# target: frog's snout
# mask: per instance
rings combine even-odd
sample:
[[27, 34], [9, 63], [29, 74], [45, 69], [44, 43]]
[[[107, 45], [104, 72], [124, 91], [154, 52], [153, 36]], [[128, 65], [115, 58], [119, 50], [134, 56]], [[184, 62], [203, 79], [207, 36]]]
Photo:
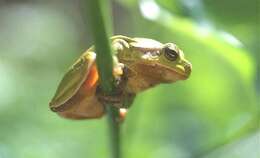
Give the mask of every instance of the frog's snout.
[[190, 76], [192, 68], [192, 64], [188, 62], [187, 61], [184, 65], [184, 68], [186, 79]]

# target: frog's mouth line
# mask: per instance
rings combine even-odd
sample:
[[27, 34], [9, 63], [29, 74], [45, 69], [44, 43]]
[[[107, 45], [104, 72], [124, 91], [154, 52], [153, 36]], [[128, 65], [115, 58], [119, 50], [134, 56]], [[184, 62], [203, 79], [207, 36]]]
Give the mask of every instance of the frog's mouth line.
[[134, 67], [134, 69], [138, 69], [137, 72], [142, 74], [151, 73], [149, 74], [150, 76], [153, 72], [155, 76], [156, 75], [159, 75], [163, 77], [163, 78], [167, 78], [166, 81], [167, 82], [172, 82], [178, 80], [185, 80], [190, 76], [191, 70], [191, 64], [188, 63], [183, 66], [181, 64], [179, 68], [177, 67], [174, 69], [166, 65], [165, 65], [158, 63], [153, 62], [149, 62], [145, 61], [147, 62], [137, 62], [131, 65], [127, 65], [130, 67]]
[[174, 73], [174, 74], [178, 75], [178, 76], [181, 80], [185, 80], [189, 77], [191, 72], [191, 68], [190, 64], [187, 64], [183, 66], [182, 65], [178, 66], [175, 67], [178, 69], [173, 69], [165, 65], [157, 64], [158, 65], [161, 67], [165, 68], [166, 70]]

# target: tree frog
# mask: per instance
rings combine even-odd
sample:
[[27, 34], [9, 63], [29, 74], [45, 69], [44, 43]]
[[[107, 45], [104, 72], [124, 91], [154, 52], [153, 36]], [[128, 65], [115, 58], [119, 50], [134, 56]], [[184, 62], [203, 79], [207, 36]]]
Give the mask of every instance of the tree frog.
[[61, 116], [70, 119], [85, 119], [98, 118], [102, 117], [105, 113], [104, 103], [109, 102], [109, 101], [119, 108], [128, 108], [129, 104], [134, 100], [135, 95], [145, 90], [161, 83], [172, 83], [181, 80], [187, 79], [190, 75], [192, 67], [191, 63], [185, 59], [183, 51], [174, 43], [169, 43], [163, 44], [153, 39], [141, 38], [132, 38], [120, 35], [111, 37], [112, 47], [114, 51], [113, 56], [114, 63], [113, 74], [117, 83], [116, 89], [116, 93], [111, 96], [103, 95], [99, 87], [99, 77], [97, 67], [95, 62], [96, 56], [94, 46], [90, 47], [87, 51], [83, 53], [80, 57], [69, 69], [61, 81], [54, 96], [49, 105], [51, 110], [58, 113]]

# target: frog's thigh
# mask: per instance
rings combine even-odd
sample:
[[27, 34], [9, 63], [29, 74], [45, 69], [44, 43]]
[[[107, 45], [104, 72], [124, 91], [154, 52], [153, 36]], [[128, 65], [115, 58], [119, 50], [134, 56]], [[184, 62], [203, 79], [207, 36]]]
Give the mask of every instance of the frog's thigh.
[[66, 118], [75, 119], [81, 119], [96, 118], [101, 117], [104, 113], [104, 108], [97, 99], [96, 94], [95, 96], [97, 83], [99, 77], [97, 71], [96, 66], [94, 63], [93, 65], [90, 69], [87, 78], [81, 86], [77, 93], [66, 103], [70, 105], [68, 109], [59, 112], [60, 115]]
[[95, 96], [91, 96], [93, 97], [88, 97], [83, 100], [78, 104], [75, 105], [70, 109], [63, 112], [58, 112], [59, 115], [66, 118], [77, 119], [84, 119], [97, 118], [102, 117], [105, 111], [103, 105], [101, 105]]

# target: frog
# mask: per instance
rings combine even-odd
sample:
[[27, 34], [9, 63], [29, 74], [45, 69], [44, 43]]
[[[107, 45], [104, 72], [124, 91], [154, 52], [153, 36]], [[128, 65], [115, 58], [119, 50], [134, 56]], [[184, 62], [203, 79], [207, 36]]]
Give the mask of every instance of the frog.
[[108, 95], [103, 93], [100, 87], [100, 79], [96, 62], [96, 55], [94, 46], [92, 46], [83, 53], [69, 69], [62, 79], [58, 87], [54, 96], [51, 100], [49, 104], [50, 109], [62, 117], [74, 120], [79, 120], [101, 118], [106, 113], [105, 106], [110, 105], [117, 107], [120, 110], [129, 108], [135, 99], [136, 95], [159, 84], [172, 83], [181, 80], [185, 80], [189, 78], [192, 68], [192, 64], [186, 59], [182, 50], [175, 43], [166, 43], [164, 44], [156, 40], [147, 38], [141, 38], [137, 37], [133, 38], [121, 35], [117, 35], [110, 38], [112, 48], [113, 68], [113, 75], [115, 79], [115, 93]]

